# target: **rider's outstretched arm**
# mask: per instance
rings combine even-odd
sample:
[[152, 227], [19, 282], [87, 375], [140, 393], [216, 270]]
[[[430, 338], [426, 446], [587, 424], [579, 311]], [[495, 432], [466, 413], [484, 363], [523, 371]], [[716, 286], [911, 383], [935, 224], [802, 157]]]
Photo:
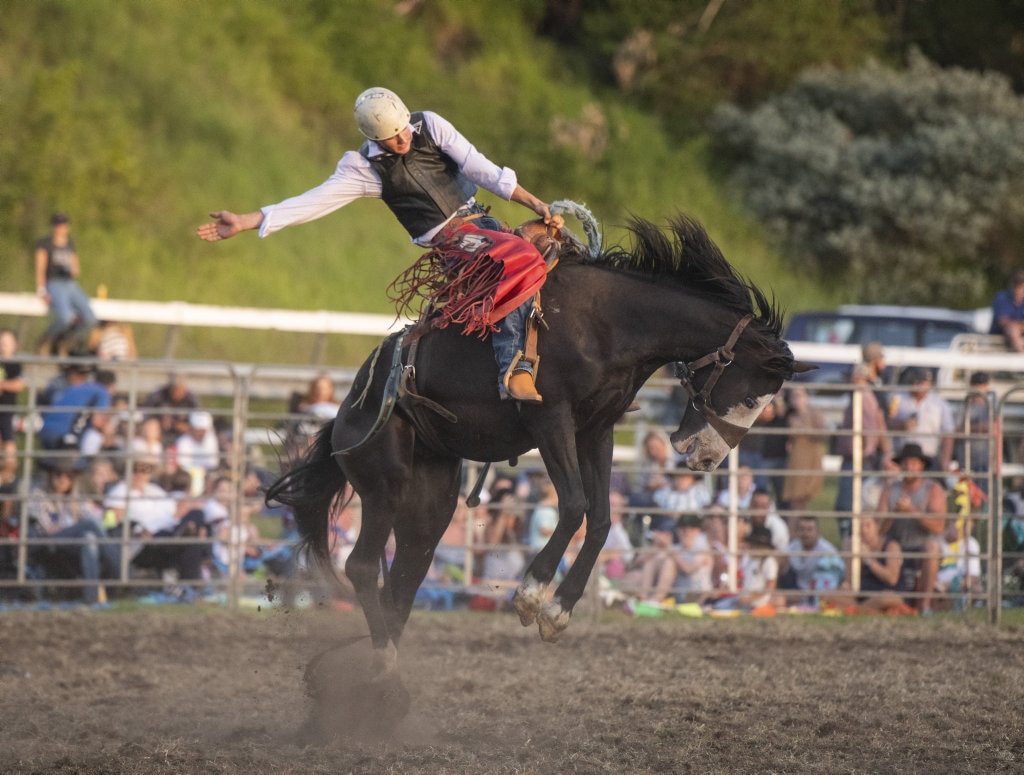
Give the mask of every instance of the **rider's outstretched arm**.
[[238, 214], [225, 210], [209, 213], [214, 222], [203, 224], [197, 228], [196, 233], [199, 238], [205, 241], [216, 241], [232, 237], [243, 231], [258, 229], [264, 218], [262, 211], [258, 211], [242, 214]]

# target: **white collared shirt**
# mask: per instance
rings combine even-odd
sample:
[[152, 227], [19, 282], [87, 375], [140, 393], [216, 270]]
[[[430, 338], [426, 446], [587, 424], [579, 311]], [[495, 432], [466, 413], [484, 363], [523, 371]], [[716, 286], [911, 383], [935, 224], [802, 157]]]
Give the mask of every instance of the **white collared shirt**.
[[[301, 194], [262, 208], [263, 220], [258, 234], [262, 238], [286, 227], [318, 219], [360, 198], [380, 198], [382, 194], [381, 179], [368, 160], [357, 151], [347, 151], [339, 161], [333, 174], [321, 184]], [[478, 186], [508, 201], [517, 187], [517, 177], [512, 169], [495, 165], [476, 149], [450, 122], [433, 112], [423, 111], [424, 123], [434, 141], [441, 150], [456, 162], [461, 172]], [[426, 233], [413, 239], [414, 243], [424, 245], [444, 226], [445, 221]], [[376, 156], [386, 152], [378, 143], [369, 140], [369, 155]], [[418, 124], [409, 124], [412, 132], [419, 132], [422, 127]]]

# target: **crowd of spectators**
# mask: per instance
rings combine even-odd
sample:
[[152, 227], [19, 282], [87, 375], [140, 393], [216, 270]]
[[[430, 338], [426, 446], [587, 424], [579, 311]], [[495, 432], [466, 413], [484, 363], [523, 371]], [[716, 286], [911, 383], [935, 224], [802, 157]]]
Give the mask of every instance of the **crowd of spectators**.
[[[885, 351], [873, 344], [850, 374], [853, 390], [862, 391], [864, 436], [852, 436], [852, 414], [830, 429], [802, 386], [791, 386], [770, 403], [739, 448], [740, 468], [711, 475], [690, 472], [661, 428], [651, 428], [640, 440], [636, 465], [617, 467], [612, 478], [612, 527], [598, 566], [605, 599], [659, 606], [697, 602], [710, 611], [765, 610], [781, 606], [869, 610], [888, 594], [925, 615], [957, 593], [977, 596], [985, 592], [979, 546], [970, 518], [951, 519], [952, 490], [946, 478], [956, 460], [973, 472], [987, 470], [988, 455], [976, 441], [956, 441], [965, 420], [978, 436], [992, 430], [991, 403], [985, 400], [986, 375], [978, 375], [960, 416], [934, 389], [928, 370], [911, 370], [905, 385], [876, 390]], [[258, 477], [232, 471], [230, 418], [199, 400], [183, 374], [171, 374], [162, 386], [129, 405], [111, 369], [70, 362], [42, 390], [29, 499], [18, 500], [21, 471], [9, 407], [24, 389], [12, 331], [0, 333], [0, 435], [4, 443], [0, 482], [1, 531], [7, 539], [28, 528], [30, 576], [78, 579], [73, 587], [85, 603], [101, 604], [104, 579], [154, 579], [183, 599], [209, 591], [236, 566], [249, 576], [289, 577], [296, 567], [287, 515], [275, 515], [281, 528], [265, 539]], [[457, 585], [504, 599], [558, 524], [558, 499], [552, 484], [540, 470], [494, 476], [483, 492], [484, 505], [472, 513], [462, 501], [436, 552], [427, 586]], [[281, 429], [287, 457], [302, 452], [313, 434], [336, 414], [339, 406], [330, 377], [321, 374], [291, 400]], [[340, 574], [359, 530], [359, 501], [353, 496], [334, 516], [336, 564]], [[822, 507], [825, 454], [831, 449], [842, 459], [834, 512]], [[1004, 525], [1004, 544], [1010, 552], [1024, 550], [1024, 506]], [[854, 479], [860, 482], [862, 511], [856, 541], [850, 512]], [[0, 549], [0, 573], [11, 573], [18, 559], [9, 542]], [[585, 523], [571, 541], [559, 573], [569, 568], [585, 534]], [[1024, 562], [1014, 562], [1008, 572], [1024, 580]]]
[[[80, 359], [62, 365], [40, 394], [34, 413], [16, 412], [16, 398], [26, 387], [16, 364], [16, 342], [12, 331], [0, 331], [0, 427], [4, 436], [0, 498], [0, 578], [13, 578], [20, 570], [26, 579], [38, 582], [29, 593], [36, 600], [58, 595], [90, 605], [105, 605], [107, 586], [137, 588], [144, 598], [192, 600], [206, 595], [220, 599], [233, 562], [249, 578], [289, 578], [296, 569], [287, 514], [267, 510], [260, 491], [267, 473], [243, 459], [241, 475], [232, 459], [230, 417], [202, 405], [182, 374], [171, 374], [164, 385], [138, 397], [132, 410], [127, 396], [118, 392], [116, 373]], [[16, 438], [18, 431], [35, 435], [26, 452], [19, 452]], [[303, 413], [287, 422], [293, 433], [304, 417], [320, 419], [319, 415]], [[19, 557], [18, 540], [23, 534], [28, 540], [23, 555]], [[320, 395], [334, 386], [318, 378]], [[50, 582], [67, 582], [66, 595]], [[271, 538], [261, 535], [261, 523], [271, 529]]]

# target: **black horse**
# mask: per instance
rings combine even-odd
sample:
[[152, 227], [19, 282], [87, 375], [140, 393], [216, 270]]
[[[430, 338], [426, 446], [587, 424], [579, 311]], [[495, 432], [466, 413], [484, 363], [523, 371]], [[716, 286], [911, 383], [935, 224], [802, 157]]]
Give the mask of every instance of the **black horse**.
[[[401, 341], [397, 334], [387, 338], [360, 369], [336, 419], [322, 428], [304, 459], [270, 488], [267, 497], [292, 506], [308, 554], [317, 564], [329, 569], [329, 518], [348, 482], [362, 498], [362, 529], [345, 567], [367, 619], [373, 646], [386, 665], [391, 663], [416, 595], [460, 494], [462, 460], [509, 461], [537, 447], [559, 497], [559, 523], [549, 541], [527, 569], [513, 601], [524, 627], [537, 620], [542, 639], [554, 642], [569, 621], [609, 532], [609, 493], [614, 426], [645, 381], [659, 368], [672, 362], [692, 401], [671, 441], [694, 471], [716, 469], [787, 379], [809, 367], [797, 362], [781, 337], [782, 317], [775, 303], [736, 273], [698, 223], [679, 215], [666, 231], [638, 218], [631, 225], [634, 249], [615, 248], [591, 258], [562, 259], [542, 288], [544, 317], [549, 329], [540, 333], [537, 383], [544, 403], [527, 405], [498, 399], [496, 367], [490, 343], [449, 328], [430, 331], [419, 340], [415, 369], [415, 393], [445, 408], [451, 415], [400, 403], [391, 415], [381, 411]], [[577, 558], [552, 596], [547, 590], [563, 554], [586, 514], [586, 538]], [[383, 562], [384, 548], [393, 529], [397, 545], [390, 568]]]

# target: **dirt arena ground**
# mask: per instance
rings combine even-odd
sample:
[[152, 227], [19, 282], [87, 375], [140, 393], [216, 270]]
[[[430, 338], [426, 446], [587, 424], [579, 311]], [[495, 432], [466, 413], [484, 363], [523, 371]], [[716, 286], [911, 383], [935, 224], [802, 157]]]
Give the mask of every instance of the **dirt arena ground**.
[[[511, 614], [414, 613], [400, 657], [401, 672], [411, 699], [411, 711], [387, 739], [363, 739], [355, 732], [376, 710], [316, 708], [303, 675], [313, 656], [365, 631], [361, 614], [313, 609], [289, 612], [271, 608], [237, 613], [170, 606], [136, 611], [14, 611], [0, 614], [0, 772], [25, 774], [388, 773], [1012, 773], [1024, 772], [1024, 630], [915, 617], [633, 620], [616, 616], [596, 624], [577, 616], [559, 644], [545, 644]], [[361, 642], [329, 653], [314, 672], [354, 686], [366, 675], [367, 656]], [[346, 728], [329, 743], [310, 744], [309, 713]]]

